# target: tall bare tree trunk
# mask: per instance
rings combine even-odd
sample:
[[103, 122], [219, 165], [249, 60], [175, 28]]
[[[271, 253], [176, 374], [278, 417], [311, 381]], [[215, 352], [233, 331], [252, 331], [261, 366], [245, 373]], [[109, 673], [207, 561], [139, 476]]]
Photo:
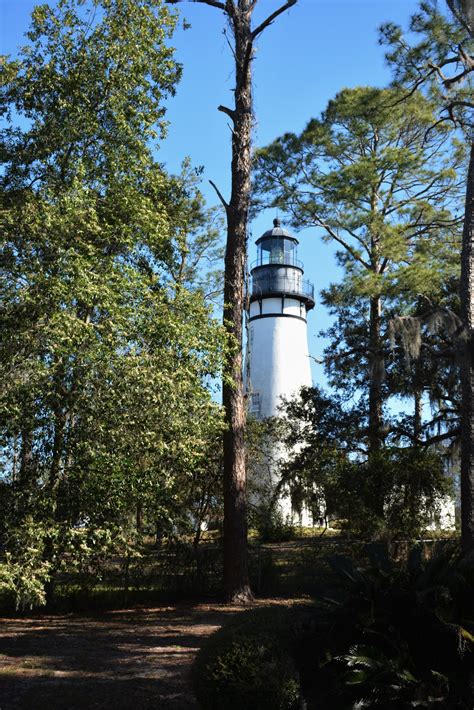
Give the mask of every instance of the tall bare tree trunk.
[[[224, 279], [224, 309], [223, 318], [229, 346], [223, 374], [223, 404], [225, 412], [226, 430], [224, 436], [224, 584], [227, 600], [243, 604], [252, 598], [248, 577], [247, 554], [246, 469], [245, 435], [246, 411], [243, 388], [242, 348], [245, 272], [251, 181], [251, 139], [253, 119], [251, 68], [255, 40], [281, 13], [296, 4], [297, 0], [288, 0], [253, 30], [251, 26], [253, 12], [258, 0], [193, 0], [222, 10], [227, 19], [234, 37], [233, 51], [235, 62], [235, 108], [219, 107], [232, 121], [231, 197], [228, 203], [212, 182], [226, 211], [227, 223], [227, 236]], [[181, 0], [168, 0], [171, 5]]]
[[[413, 430], [413, 435], [415, 439], [415, 445], [419, 447], [419, 440], [421, 436], [422, 428], [422, 399], [423, 391], [420, 387], [416, 387], [414, 391], [414, 407]], [[415, 364], [415, 368], [418, 366]]]
[[224, 584], [227, 597], [233, 601], [245, 601], [251, 597], [248, 579], [247, 560], [246, 471], [245, 440], [246, 413], [243, 389], [242, 362], [242, 323], [244, 303], [245, 268], [247, 247], [248, 210], [250, 201], [252, 108], [251, 64], [252, 43], [250, 22], [252, 11], [243, 9], [234, 13], [233, 22], [236, 72], [235, 109], [233, 114], [232, 155], [231, 171], [232, 177], [231, 197], [227, 209], [227, 239], [225, 261], [224, 312], [224, 325], [227, 331], [230, 346], [223, 387], [223, 404], [226, 412], [227, 428], [224, 438]]
[[462, 402], [461, 407], [461, 544], [464, 552], [472, 551], [474, 547], [474, 243], [474, 140], [471, 145], [466, 195], [465, 213], [462, 242], [460, 295], [461, 301], [461, 314], [463, 325], [463, 335], [461, 369]]
[[384, 374], [384, 362], [381, 338], [381, 300], [379, 296], [370, 298], [369, 330], [369, 366], [370, 370], [369, 375], [369, 421], [368, 432], [369, 454], [374, 454], [381, 450], [383, 442], [383, 422], [382, 409], [383, 399], [382, 386]]

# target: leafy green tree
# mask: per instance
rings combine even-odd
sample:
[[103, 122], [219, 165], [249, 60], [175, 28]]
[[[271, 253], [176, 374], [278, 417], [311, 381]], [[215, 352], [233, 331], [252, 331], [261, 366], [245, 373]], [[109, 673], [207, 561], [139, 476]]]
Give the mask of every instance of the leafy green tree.
[[474, 270], [473, 232], [474, 228], [474, 145], [473, 137], [474, 27], [474, 0], [446, 0], [447, 12], [443, 13], [438, 4], [432, 0], [421, 1], [419, 11], [412, 16], [409, 27], [410, 36], [407, 38], [399, 26], [389, 23], [381, 28], [381, 42], [389, 46], [387, 58], [395, 72], [395, 82], [408, 86], [408, 94], [422, 89], [436, 100], [439, 107], [438, 125], [447, 121], [459, 127], [463, 130], [470, 154], [465, 193], [465, 204], [462, 240], [460, 294], [462, 326], [458, 340], [462, 355], [460, 362], [462, 396], [461, 413], [461, 521], [463, 550], [471, 550], [474, 546], [474, 369], [472, 357], [472, 344], [474, 328], [474, 296], [472, 288], [472, 274]]
[[[219, 372], [223, 349], [221, 330], [201, 287], [188, 288], [194, 272], [181, 269], [184, 254], [205, 238], [209, 226], [199, 194], [189, 175], [170, 178], [153, 158], [153, 144], [165, 129], [163, 99], [173, 91], [180, 72], [166, 43], [176, 20], [161, 2], [150, 0], [98, 0], [86, 5], [74, 0], [61, 0], [55, 7], [39, 6], [33, 13], [28, 45], [16, 61], [6, 63], [3, 112], [9, 122], [2, 148], [5, 166], [2, 178], [2, 218], [4, 249], [1, 367], [4, 386], [0, 403], [0, 422], [7, 495], [5, 541], [12, 571], [21, 559], [32, 528], [42, 532], [30, 568], [37, 559], [40, 583], [53, 578], [68, 553], [73, 558], [75, 531], [79, 526], [103, 532], [111, 545], [145, 518], [150, 525], [183, 518], [182, 505], [188, 505], [193, 478], [204, 469], [209, 446], [221, 430], [221, 413], [211, 397], [211, 381]], [[30, 588], [38, 589], [32, 572]]]

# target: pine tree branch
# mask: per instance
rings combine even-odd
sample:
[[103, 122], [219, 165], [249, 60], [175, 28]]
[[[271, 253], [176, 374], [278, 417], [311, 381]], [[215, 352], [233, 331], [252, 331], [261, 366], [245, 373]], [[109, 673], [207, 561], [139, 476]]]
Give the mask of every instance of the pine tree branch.
[[322, 220], [316, 215], [312, 216], [317, 226], [319, 226], [326, 230], [329, 236], [346, 249], [346, 250], [352, 257], [356, 261], [363, 265], [365, 268], [370, 269], [370, 265], [352, 248], [348, 242], [341, 238], [333, 228]]
[[456, 4], [453, 0], [446, 0], [447, 5], [456, 19], [466, 32], [472, 37], [473, 35], [473, 29], [470, 24], [470, 19], [467, 15], [467, 13], [465, 17], [464, 13], [460, 12]]
[[460, 435], [460, 427], [456, 427], [455, 429], [449, 430], [441, 434], [435, 435], [423, 440], [416, 436], [412, 432], [400, 427], [391, 427], [389, 433], [398, 434], [407, 438], [413, 443], [421, 446], [428, 447], [436, 443], [457, 437]]
[[209, 180], [209, 182], [216, 192], [223, 206], [226, 211], [227, 214], [229, 207], [229, 205], [228, 204], [222, 195], [222, 194], [215, 184], [212, 180]]
[[252, 32], [251, 37], [253, 41], [260, 34], [281, 14], [285, 11], [289, 9], [297, 3], [297, 0], [288, 0], [285, 4], [278, 9], [269, 16]]
[[234, 110], [222, 105], [218, 105], [218, 111], [220, 111], [226, 114], [230, 117], [233, 122], [235, 122], [235, 110]]
[[225, 13], [227, 10], [226, 5], [218, 0], [166, 0], [166, 4], [176, 4], [185, 1], [202, 4], [205, 4], [223, 10]]

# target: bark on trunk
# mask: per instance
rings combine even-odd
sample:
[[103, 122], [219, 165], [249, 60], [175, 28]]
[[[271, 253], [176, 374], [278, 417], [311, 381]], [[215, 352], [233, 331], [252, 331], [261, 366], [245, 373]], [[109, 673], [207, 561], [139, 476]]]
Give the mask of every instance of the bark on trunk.
[[136, 529], [138, 533], [141, 533], [143, 529], [143, 507], [141, 503], [142, 502], [137, 502], [136, 507]]
[[462, 242], [460, 295], [461, 301], [461, 314], [463, 325], [461, 372], [462, 402], [461, 407], [461, 544], [464, 552], [472, 551], [474, 547], [474, 369], [473, 365], [474, 347], [474, 217], [474, 140], [471, 146], [466, 195], [465, 213]]
[[49, 477], [48, 488], [51, 498], [51, 509], [54, 517], [56, 508], [56, 493], [60, 480], [64, 451], [65, 434], [67, 422], [67, 415], [62, 409], [58, 407], [55, 412], [55, 429], [53, 443], [53, 447], [51, 464]]
[[[224, 278], [224, 325], [230, 349], [224, 366], [223, 381], [223, 404], [225, 412], [226, 430], [224, 437], [224, 585], [227, 598], [233, 602], [245, 603], [253, 597], [248, 582], [247, 551], [245, 432], [246, 412], [243, 389], [242, 354], [242, 322], [243, 316], [248, 217], [251, 182], [251, 136], [253, 117], [251, 66], [254, 41], [283, 12], [296, 4], [297, 0], [288, 0], [252, 30], [251, 21], [257, 0], [193, 0], [219, 9], [226, 15], [234, 36], [233, 52], [235, 63], [235, 108], [219, 107], [232, 121], [231, 197], [229, 203], [225, 201], [218, 189], [214, 186], [226, 210], [227, 222], [227, 237]], [[172, 4], [181, 0], [167, 0]]]
[[227, 599], [234, 602], [245, 602], [252, 597], [248, 579], [247, 550], [246, 478], [245, 434], [246, 412], [243, 388], [242, 363], [242, 324], [244, 305], [245, 265], [246, 261], [248, 213], [250, 197], [252, 111], [251, 63], [252, 43], [250, 21], [252, 13], [240, 11], [234, 15], [233, 24], [235, 43], [236, 75], [235, 104], [232, 139], [231, 196], [227, 209], [227, 239], [225, 259], [224, 311], [223, 318], [230, 348], [224, 370], [223, 399], [227, 425], [224, 437], [224, 585]]
[[33, 448], [33, 435], [31, 430], [26, 429], [21, 432], [21, 441], [20, 458], [18, 478], [14, 483], [18, 493], [16, 500], [16, 517], [18, 523], [29, 513], [32, 499], [34, 493], [35, 471]]
[[419, 440], [421, 436], [422, 424], [422, 390], [418, 389], [415, 389], [414, 396], [414, 419], [413, 434], [415, 438], [417, 447], [419, 444]]
[[26, 429], [22, 431], [21, 440], [20, 462], [19, 481], [20, 489], [23, 490], [30, 486], [33, 467], [33, 436], [31, 431]]
[[384, 363], [381, 339], [381, 299], [377, 296], [370, 299], [369, 347], [370, 349], [370, 357], [369, 366], [370, 370], [369, 381], [369, 425], [368, 429], [369, 455], [379, 452], [382, 446], [383, 440], [383, 428], [382, 405], [383, 400], [382, 387], [384, 372]]

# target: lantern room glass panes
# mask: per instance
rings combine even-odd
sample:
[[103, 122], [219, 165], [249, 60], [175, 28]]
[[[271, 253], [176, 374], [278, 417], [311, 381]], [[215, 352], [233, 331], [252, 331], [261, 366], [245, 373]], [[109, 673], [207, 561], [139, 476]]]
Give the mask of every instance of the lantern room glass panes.
[[297, 258], [297, 245], [293, 240], [280, 237], [273, 237], [262, 240], [258, 248], [258, 265], [273, 264], [277, 264], [298, 265]]

